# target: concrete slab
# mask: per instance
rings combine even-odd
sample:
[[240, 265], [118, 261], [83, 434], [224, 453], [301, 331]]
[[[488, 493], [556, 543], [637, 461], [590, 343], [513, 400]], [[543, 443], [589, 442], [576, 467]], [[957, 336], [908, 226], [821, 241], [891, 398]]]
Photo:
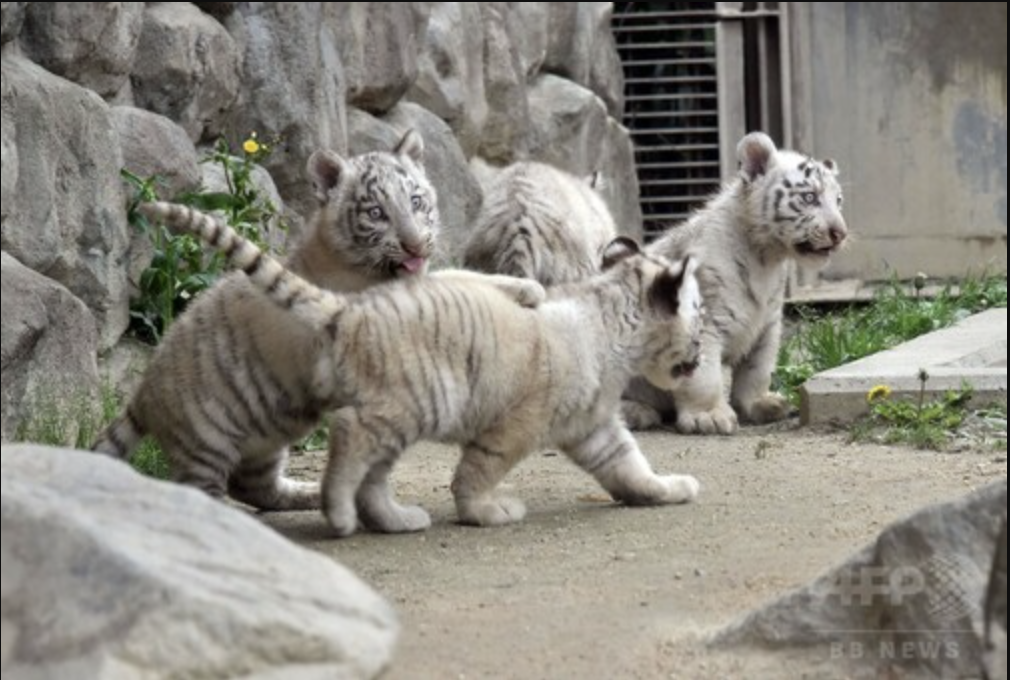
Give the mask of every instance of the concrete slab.
[[976, 315], [951, 328], [932, 333], [890, 350], [815, 376], [802, 389], [801, 415], [803, 424], [849, 423], [868, 413], [867, 393], [876, 386], [885, 385], [891, 389], [896, 397], [917, 396], [921, 390], [920, 373], [923, 369], [930, 375], [926, 385], [927, 398], [961, 388], [966, 384], [973, 386], [976, 400], [981, 402], [1006, 401], [1007, 377], [1007, 312], [1005, 308]]

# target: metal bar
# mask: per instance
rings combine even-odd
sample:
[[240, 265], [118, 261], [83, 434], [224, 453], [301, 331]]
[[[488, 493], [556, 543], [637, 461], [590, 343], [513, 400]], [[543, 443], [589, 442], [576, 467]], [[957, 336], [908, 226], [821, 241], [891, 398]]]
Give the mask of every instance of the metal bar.
[[717, 94], [713, 92], [711, 93], [670, 94], [648, 95], [629, 95], [625, 97], [626, 103], [635, 102], [660, 101], [713, 101], [717, 100]]
[[648, 187], [677, 186], [710, 186], [714, 184], [719, 184], [711, 179], [706, 178], [704, 179], [683, 179], [661, 180], [647, 180], [640, 179], [639, 183], [641, 188]]
[[627, 119], [634, 120], [649, 120], [661, 118], [672, 118], [676, 119], [691, 118], [717, 118], [719, 114], [719, 110], [711, 110], [687, 111], [664, 110], [660, 111], [629, 112], [626, 116]]
[[[659, 23], [651, 25], [641, 26], [626, 26], [617, 24], [612, 26], [612, 32], [616, 35], [642, 33], [665, 31], [692, 31], [711, 30], [715, 25], [715, 20], [709, 23], [689, 24], [669, 24]], [[629, 15], [622, 15], [620, 19], [625, 19]]]
[[[636, 153], [658, 153], [675, 151], [683, 153], [698, 152], [717, 152], [720, 147], [716, 144], [686, 144], [682, 145], [654, 145], [644, 146], [636, 149]], [[714, 159], [710, 162], [714, 164], [718, 164], [718, 160]]]
[[709, 42], [686, 42], [676, 41], [678, 42], [656, 43], [627, 43], [618, 45], [619, 50], [638, 50], [661, 49], [707, 49], [713, 45]]
[[666, 136], [679, 135], [718, 135], [719, 131], [718, 127], [703, 127], [699, 128], [667, 128], [645, 129], [636, 129], [632, 128], [630, 131], [633, 137], [651, 135], [662, 135]]
[[639, 170], [672, 170], [715, 169], [717, 178], [720, 168], [719, 162], [670, 162], [658, 162], [654, 163], [646, 162], [641, 162], [636, 164]]
[[626, 86], [648, 85], [651, 84], [659, 85], [663, 84], [676, 85], [707, 84], [715, 84], [717, 81], [715, 76], [699, 75], [693, 76], [666, 77], [652, 78], [626, 78], [625, 81]]
[[637, 60], [626, 61], [623, 65], [627, 68], [643, 67], [666, 66], [717, 66], [717, 58], [687, 58], [689, 59], [669, 60]]
[[663, 12], [631, 12], [619, 15], [621, 20], [638, 19], [663, 20], [670, 19], [674, 20], [696, 18], [716, 19], [718, 16], [718, 11], [710, 11], [704, 10], [698, 11], [687, 10], [683, 11]]

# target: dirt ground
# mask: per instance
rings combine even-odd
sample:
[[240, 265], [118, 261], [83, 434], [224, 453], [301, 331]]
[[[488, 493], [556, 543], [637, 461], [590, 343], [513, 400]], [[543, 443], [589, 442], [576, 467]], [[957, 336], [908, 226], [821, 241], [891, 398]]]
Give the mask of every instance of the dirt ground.
[[[266, 521], [292, 539], [348, 566], [397, 606], [404, 630], [389, 680], [566, 679], [781, 679], [846, 677], [826, 649], [786, 658], [708, 650], [704, 639], [755, 607], [811, 580], [870, 542], [886, 525], [933, 502], [951, 500], [1007, 475], [1006, 453], [993, 450], [943, 454], [847, 443], [842, 434], [787, 428], [746, 430], [734, 438], [688, 438], [660, 432], [640, 435], [641, 444], [657, 472], [694, 474], [704, 484], [699, 502], [689, 506], [634, 510], [612, 504], [591, 478], [559, 455], [536, 455], [509, 476], [509, 492], [526, 500], [527, 520], [507, 528], [483, 529], [457, 526], [448, 486], [457, 455], [451, 447], [424, 445], [408, 452], [394, 473], [401, 501], [421, 504], [433, 514], [434, 526], [423, 534], [398, 536], [361, 533], [345, 540], [333, 540], [321, 515], [310, 513], [266, 516]], [[322, 454], [306, 454], [292, 461], [295, 477], [316, 478], [324, 462]]]

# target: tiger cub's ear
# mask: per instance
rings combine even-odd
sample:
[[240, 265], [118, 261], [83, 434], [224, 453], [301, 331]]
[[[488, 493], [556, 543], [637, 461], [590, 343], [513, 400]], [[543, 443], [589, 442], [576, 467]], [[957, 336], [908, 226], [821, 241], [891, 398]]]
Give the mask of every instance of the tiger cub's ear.
[[739, 164], [742, 177], [748, 182], [752, 182], [767, 173], [771, 167], [777, 148], [771, 138], [763, 132], [752, 132], [744, 137], [739, 143], [737, 150]]
[[418, 164], [422, 164], [425, 148], [423, 138], [415, 129], [409, 129], [403, 136], [397, 144], [394, 150], [395, 155], [406, 156]]
[[606, 271], [627, 258], [641, 253], [641, 248], [637, 241], [628, 237], [620, 236], [611, 241], [603, 250], [602, 266], [602, 270]]
[[351, 171], [349, 164], [339, 155], [331, 150], [321, 149], [313, 153], [309, 159], [307, 166], [307, 172], [314, 186], [317, 199], [322, 203], [326, 203], [335, 188], [348, 181]]
[[649, 291], [649, 300], [651, 305], [662, 314], [670, 316], [681, 315], [686, 321], [700, 313], [701, 305], [700, 289], [696, 279], [697, 261], [689, 257], [676, 265], [663, 271], [654, 281]]

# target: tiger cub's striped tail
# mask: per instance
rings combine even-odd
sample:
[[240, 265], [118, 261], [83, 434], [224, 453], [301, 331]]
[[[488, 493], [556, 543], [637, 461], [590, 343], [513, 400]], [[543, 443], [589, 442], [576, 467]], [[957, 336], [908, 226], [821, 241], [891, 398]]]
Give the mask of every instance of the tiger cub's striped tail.
[[319, 288], [287, 269], [280, 263], [219, 219], [183, 205], [164, 202], [150, 202], [139, 205], [137, 210], [151, 221], [162, 223], [174, 231], [191, 233], [225, 256], [230, 266], [240, 270], [278, 306], [289, 311], [314, 328], [334, 333], [337, 318], [347, 305], [347, 298]]

